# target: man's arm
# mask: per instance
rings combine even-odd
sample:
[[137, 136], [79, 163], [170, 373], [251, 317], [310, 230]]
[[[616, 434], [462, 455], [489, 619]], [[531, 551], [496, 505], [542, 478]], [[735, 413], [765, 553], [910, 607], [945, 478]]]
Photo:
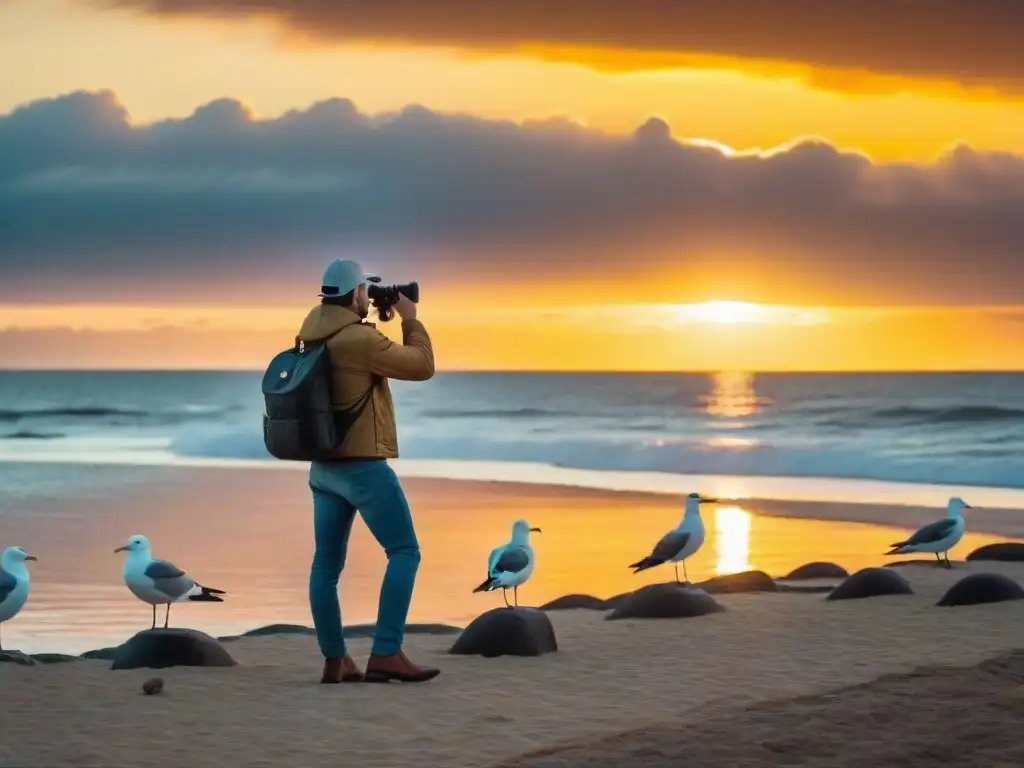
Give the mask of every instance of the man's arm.
[[435, 370], [434, 357], [430, 338], [423, 324], [417, 319], [402, 320], [403, 344], [396, 344], [378, 331], [370, 342], [367, 352], [367, 361], [370, 371], [377, 375], [398, 380], [413, 381], [426, 381], [433, 377]]

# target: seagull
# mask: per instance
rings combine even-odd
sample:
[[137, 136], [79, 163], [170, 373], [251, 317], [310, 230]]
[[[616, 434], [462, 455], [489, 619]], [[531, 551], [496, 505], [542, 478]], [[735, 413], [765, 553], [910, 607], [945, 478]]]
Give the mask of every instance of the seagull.
[[501, 587], [506, 607], [511, 607], [508, 602], [506, 593], [508, 588], [514, 588], [514, 605], [518, 607], [517, 589], [529, 579], [534, 569], [535, 561], [533, 550], [529, 542], [529, 533], [542, 533], [540, 528], [530, 526], [526, 520], [519, 519], [512, 525], [512, 535], [509, 542], [492, 550], [488, 563], [487, 579], [474, 589], [473, 593], [496, 590]]
[[199, 585], [183, 571], [172, 563], [152, 558], [150, 541], [144, 536], [139, 534], [131, 536], [125, 545], [117, 548], [114, 553], [127, 552], [123, 569], [124, 580], [130, 591], [142, 601], [150, 604], [153, 609], [152, 629], [156, 629], [156, 605], [166, 604], [164, 629], [168, 627], [170, 604], [176, 602], [196, 601], [203, 602], [224, 602], [220, 596], [226, 592]]
[[[30, 591], [30, 577], [25, 561], [37, 561], [36, 557], [29, 555], [21, 546], [13, 546], [4, 550], [0, 558], [0, 627], [5, 622], [15, 617], [21, 610], [27, 601]], [[2, 644], [0, 644], [0, 652], [2, 652]]]
[[678, 563], [683, 562], [685, 584], [690, 584], [686, 571], [685, 561], [699, 550], [704, 543], [705, 535], [704, 525], [700, 513], [700, 504], [718, 503], [718, 499], [701, 497], [697, 492], [686, 496], [684, 517], [674, 530], [667, 533], [655, 546], [650, 555], [629, 566], [636, 573], [670, 561], [674, 564], [676, 580], [679, 583]]
[[[885, 555], [898, 555], [916, 553], [935, 553], [938, 565], [943, 565], [948, 569], [952, 569], [948, 557], [948, 551], [957, 545], [965, 531], [965, 521], [962, 515], [963, 510], [974, 508], [959, 497], [954, 497], [948, 500], [946, 517], [922, 527], [909, 538], [904, 541], [892, 544], [892, 549]], [[944, 560], [940, 557], [940, 553], [944, 554]]]

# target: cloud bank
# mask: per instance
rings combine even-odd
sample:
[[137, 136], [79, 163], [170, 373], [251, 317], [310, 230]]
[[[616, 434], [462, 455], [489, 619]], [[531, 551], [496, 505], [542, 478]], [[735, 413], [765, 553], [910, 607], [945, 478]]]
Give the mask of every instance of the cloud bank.
[[[302, 36], [326, 42], [363, 42], [455, 46], [473, 50], [574, 49], [586, 63], [642, 67], [677, 64], [681, 54], [793, 62], [816, 67], [864, 71], [900, 77], [933, 78], [1021, 93], [1024, 59], [1020, 54], [1020, 30], [1024, 28], [1024, 5], [1017, 0], [839, 0], [824, 2], [817, 0], [585, 0], [524, 0], [423, 2], [419, 0], [375, 0], [371, 2], [313, 0], [91, 0], [102, 7], [129, 8], [162, 15], [194, 15], [218, 18], [271, 16]], [[600, 50], [605, 53], [588, 57], [583, 49]]]
[[808, 291], [830, 300], [902, 302], [1015, 303], [1024, 300], [1024, 157], [959, 147], [930, 164], [882, 164], [812, 139], [760, 154], [733, 154], [711, 145], [677, 141], [662, 121], [652, 118], [630, 135], [615, 137], [560, 120], [519, 124], [440, 114], [413, 105], [391, 115], [365, 115], [341, 98], [266, 120], [255, 120], [239, 102], [225, 99], [201, 106], [188, 118], [135, 127], [114, 94], [100, 91], [37, 101], [0, 118], [0, 302], [36, 298], [152, 298], [171, 294], [246, 300], [302, 296], [288, 293], [333, 255], [350, 252], [399, 277], [505, 284], [605, 282], [623, 284], [623, 297], [650, 298], [642, 280], [677, 278], [679, 302], [698, 297], [705, 278], [724, 288], [751, 279], [779, 301], [813, 300]]

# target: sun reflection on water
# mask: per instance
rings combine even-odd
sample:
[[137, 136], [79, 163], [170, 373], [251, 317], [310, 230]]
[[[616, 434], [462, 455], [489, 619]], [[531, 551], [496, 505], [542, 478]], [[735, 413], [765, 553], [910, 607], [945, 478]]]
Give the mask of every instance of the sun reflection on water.
[[720, 576], [754, 569], [749, 561], [750, 553], [750, 540], [752, 515], [738, 506], [718, 506], [714, 512], [715, 527], [716, 573]]
[[761, 402], [755, 390], [753, 374], [746, 372], [720, 372], [711, 375], [712, 391], [705, 399], [705, 410], [708, 415], [729, 419], [738, 419], [755, 414], [759, 409]]

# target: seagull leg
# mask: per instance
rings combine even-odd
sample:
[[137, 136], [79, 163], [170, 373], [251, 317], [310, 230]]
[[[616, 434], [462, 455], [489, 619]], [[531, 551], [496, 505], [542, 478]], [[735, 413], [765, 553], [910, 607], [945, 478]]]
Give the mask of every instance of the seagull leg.
[[937, 552], [935, 553], [937, 562], [937, 566], [942, 567], [943, 565], [941, 554]]
[[166, 606], [165, 620], [164, 627], [165, 629], [168, 628], [169, 616], [170, 604], [169, 602]]
[[[2, 639], [0, 639], [0, 653], [4, 652], [3, 651], [2, 646]], [[2, 631], [2, 624], [0, 624], [0, 631]]]
[[152, 606], [152, 624], [151, 629], [155, 629], [156, 627], [156, 606], [154, 603]]
[[944, 556], [945, 556], [945, 567], [950, 570], [952, 569], [951, 564], [948, 557], [948, 551], [947, 551]]
[[680, 583], [678, 567], [678, 563], [674, 563], [675, 577], [677, 583]]
[[690, 584], [690, 581], [689, 581], [686, 567], [685, 560], [683, 561], [684, 581], [685, 584]]
[[514, 595], [514, 603], [515, 607], [518, 607], [518, 596], [517, 592], [518, 588], [518, 584], [513, 587]]
[[511, 607], [508, 602], [507, 597], [507, 588], [502, 587], [502, 591], [503, 597], [506, 607]]

